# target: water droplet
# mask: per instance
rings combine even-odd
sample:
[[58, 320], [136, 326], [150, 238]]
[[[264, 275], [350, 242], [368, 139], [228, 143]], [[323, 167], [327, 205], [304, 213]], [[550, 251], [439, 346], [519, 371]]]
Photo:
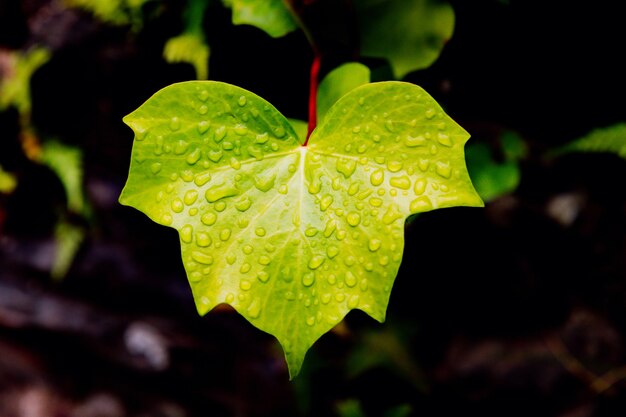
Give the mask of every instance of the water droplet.
[[382, 184], [384, 180], [384, 171], [381, 169], [376, 169], [370, 176], [370, 181], [373, 186], [378, 186]]
[[[367, 279], [362, 279], [359, 284], [359, 286], [360, 290], [364, 292], [367, 291], [368, 287], [368, 283]], [[372, 268], [373, 270], [373, 265]], [[371, 269], [370, 270], [371, 272]]]
[[236, 261], [237, 260], [237, 256], [233, 253], [230, 253], [226, 255], [226, 260], [229, 265], [233, 265]]
[[198, 208], [193, 207], [195, 208], [190, 208], [188, 212], [190, 216], [196, 216], [194, 215], [198, 214]]
[[191, 254], [192, 259], [197, 262], [202, 264], [209, 265], [213, 264], [214, 260], [212, 256], [209, 255], [199, 251], [193, 251]]
[[313, 227], [310, 227], [305, 230], [305, 234], [307, 237], [311, 237], [315, 236], [318, 232], [318, 230], [317, 229]]
[[222, 126], [219, 126], [214, 132], [214, 141], [218, 143], [222, 141], [226, 135], [226, 128], [223, 124]]
[[393, 172], [397, 172], [401, 170], [403, 166], [403, 162], [399, 161], [392, 160], [387, 163], [387, 167], [389, 171]]
[[221, 199], [238, 195], [240, 191], [235, 187], [228, 184], [220, 184], [211, 187], [206, 190], [205, 195], [206, 200], [210, 203], [214, 203]]
[[233, 293], [228, 293], [225, 298], [225, 301], [230, 304], [231, 303], [235, 300], [235, 297]]
[[292, 301], [296, 299], [296, 298], [295, 294], [291, 291], [287, 291], [285, 294], [285, 299], [288, 301]]
[[351, 212], [347, 215], [346, 219], [349, 225], [354, 227], [360, 224], [361, 220], [361, 217], [359, 213], [355, 212]]
[[345, 230], [339, 230], [338, 232], [337, 230], [336, 236], [337, 240], [341, 241], [342, 240], [346, 237], [346, 233], [347, 234]]
[[243, 107], [244, 106], [246, 105], [247, 101], [246, 97], [244, 96], [240, 96], [237, 102], [239, 106]]
[[251, 285], [250, 281], [246, 280], [241, 280], [239, 286], [241, 290], [247, 291], [251, 289]]
[[448, 179], [451, 177], [452, 171], [450, 165], [446, 163], [438, 161], [436, 164], [435, 172], [438, 174], [442, 177]]
[[247, 134], [248, 133], [248, 129], [246, 125], [242, 124], [237, 124], [233, 129], [236, 134], [240, 136], [243, 136]]
[[357, 278], [356, 277], [351, 271], [347, 271], [345, 274], [345, 284], [349, 287], [353, 287], [355, 286], [357, 282]]
[[271, 260], [271, 259], [269, 256], [263, 255], [259, 257], [258, 262], [260, 264], [265, 266], [270, 264]]
[[313, 316], [311, 316], [306, 319], [306, 324], [311, 327], [315, 325], [316, 318]]
[[361, 127], [357, 125], [358, 126], [354, 126], [352, 130], [353, 132], [353, 133], [357, 134], [361, 131]]
[[425, 138], [420, 135], [416, 137], [408, 136], [407, 137], [404, 142], [407, 147], [416, 147], [425, 146], [427, 142]]
[[197, 95], [200, 100], [204, 102], [205, 101], [208, 99], [209, 95], [208, 91], [204, 90], [201, 90]]
[[325, 238], [329, 238], [333, 233], [336, 229], [336, 220], [332, 219], [326, 223], [325, 228], [323, 234]]
[[321, 302], [324, 304], [328, 304], [330, 302], [331, 298], [331, 294], [329, 293], [324, 293], [326, 294], [322, 294], [320, 298], [321, 298]]
[[326, 251], [327, 255], [330, 259], [332, 259], [338, 255], [339, 251], [338, 247], [334, 246], [328, 246]]
[[394, 124], [392, 120], [386, 120], [385, 123], [385, 128], [390, 132], [394, 132], [395, 129]]
[[284, 184], [283, 184], [278, 188], [278, 192], [281, 194], [287, 194], [288, 190], [288, 186]]
[[171, 208], [174, 212], [179, 213], [180, 213], [183, 211], [184, 207], [183, 201], [181, 199], [177, 198], [171, 202]]
[[189, 165], [193, 165], [197, 163], [200, 160], [201, 156], [201, 150], [198, 148], [196, 148], [187, 156], [186, 161]]
[[219, 201], [215, 203], [214, 208], [217, 212], [223, 212], [226, 208], [226, 203], [223, 201]]
[[368, 245], [369, 250], [373, 252], [378, 251], [380, 248], [382, 243], [380, 239], [377, 239], [373, 238], [369, 240]]
[[354, 172], [357, 164], [356, 160], [351, 159], [339, 158], [336, 164], [336, 169], [339, 173], [343, 174], [345, 178], [349, 178]]
[[233, 157], [232, 156], [229, 162], [232, 169], [239, 170], [241, 167], [241, 163], [237, 158]]
[[189, 275], [189, 281], [195, 283], [200, 281], [204, 278], [203, 277], [201, 273], [197, 271], [195, 271], [190, 274]]
[[353, 309], [357, 307], [359, 303], [360, 299], [359, 295], [352, 295], [349, 299], [347, 304], [349, 309]]
[[389, 264], [389, 257], [386, 255], [379, 257], [379, 263], [381, 266], [385, 266]]
[[162, 167], [162, 164], [158, 162], [154, 162], [156, 163], [152, 163], [150, 167], [151, 172], [156, 175], [157, 174], [161, 171]]
[[196, 235], [196, 245], [200, 247], [207, 247], [211, 245], [212, 241], [210, 237], [207, 233], [203, 232], [198, 232]]
[[227, 228], [222, 230], [221, 229], [219, 236], [222, 241], [226, 241], [230, 238], [231, 234], [231, 230]]
[[274, 187], [275, 182], [276, 174], [271, 175], [263, 177], [264, 176], [255, 176], [254, 179], [254, 184], [257, 189], [262, 192], [267, 192]]
[[244, 198], [236, 202], [235, 205], [236, 209], [241, 212], [244, 212], [249, 209], [252, 203], [252, 202], [248, 197], [244, 197]]
[[202, 186], [206, 184], [207, 182], [211, 180], [211, 175], [208, 171], [203, 173], [197, 174], [194, 179], [194, 183], [198, 186]]
[[306, 287], [310, 287], [315, 281], [315, 277], [314, 273], [310, 272], [306, 273], [305, 273], [302, 278], [302, 284]]
[[180, 236], [181, 240], [185, 243], [191, 243], [192, 241], [192, 236], [193, 230], [192, 226], [187, 224], [188, 225], [183, 226], [183, 227], [180, 232]]
[[208, 212], [203, 215], [202, 214], [201, 221], [202, 223], [208, 226], [214, 225], [217, 219], [217, 215], [211, 212]]
[[398, 210], [396, 206], [392, 204], [389, 207], [385, 214], [382, 216], [382, 220], [383, 224], [388, 225], [392, 224], [392, 223], [401, 218], [402, 218], [402, 215]]
[[261, 312], [261, 301], [259, 297], [255, 297], [252, 302], [248, 305], [247, 313], [250, 318], [255, 319], [259, 317]]
[[197, 127], [198, 133], [202, 135], [203, 134], [207, 132], [210, 126], [210, 122], [206, 121], [202, 121], [198, 123]]
[[182, 140], [178, 140], [174, 148], [174, 154], [179, 155], [180, 155], [184, 154], [187, 150], [189, 146], [189, 145], [186, 141]]
[[267, 283], [269, 280], [269, 275], [268, 273], [264, 271], [260, 271], [257, 275], [257, 279], [261, 282], [263, 283]]
[[430, 200], [427, 196], [420, 196], [411, 202], [410, 205], [409, 209], [411, 213], [415, 213], [420, 212], [431, 210], [433, 208], [432, 204]]
[[260, 144], [264, 144], [269, 140], [269, 136], [268, 133], [263, 133], [261, 134], [257, 134], [255, 139], [255, 143]]
[[170, 121], [170, 122], [169, 126], [172, 131], [176, 131], [180, 129], [181, 125], [180, 119], [177, 117], [172, 117], [172, 118]]
[[416, 195], [420, 195], [424, 193], [426, 189], [427, 181], [423, 178], [419, 178], [415, 183], [414, 187], [414, 191]]
[[379, 198], [375, 197], [372, 197], [369, 201], [370, 204], [374, 207], [379, 207], [383, 204], [383, 200]]
[[279, 139], [285, 136], [286, 132], [286, 130], [281, 126], [274, 128], [274, 135]]
[[250, 245], [244, 245], [242, 249], [245, 254], [251, 254], [253, 251], [253, 247]]
[[407, 176], [402, 176], [400, 177], [392, 177], [390, 180], [390, 185], [394, 187], [406, 190], [410, 189], [411, 185], [411, 181], [409, 177]]
[[332, 203], [333, 201], [333, 197], [330, 195], [325, 195], [320, 201], [320, 210], [322, 211], [326, 211]]
[[427, 119], [432, 119], [435, 115], [435, 109], [431, 108], [430, 107], [427, 111], [426, 109], [425, 115]]
[[185, 193], [183, 201], [187, 205], [191, 205], [196, 201], [198, 196], [198, 192], [197, 191], [192, 189], [193, 190], [189, 190]]
[[315, 270], [321, 266], [324, 262], [326, 258], [324, 256], [318, 255], [314, 255], [311, 259], [308, 264], [309, 269]]
[[345, 294], [341, 293], [339, 293], [335, 294], [335, 297], [334, 297], [337, 302], [343, 302], [345, 299]]
[[220, 150], [210, 150], [207, 156], [212, 162], [216, 163], [220, 161], [223, 156], [223, 152]]
[[262, 237], [266, 235], [266, 230], [264, 228], [260, 227], [259, 227], [255, 230], [255, 234], [260, 237]]
[[439, 132], [441, 133], [438, 133], [438, 142], [442, 145], [448, 147], [452, 147], [453, 145], [451, 138], [447, 135], [443, 133]]
[[240, 273], [248, 273], [251, 269], [251, 265], [248, 263], [243, 263], [240, 268]]
[[351, 196], [353, 196], [358, 192], [360, 185], [358, 182], [354, 182], [352, 183], [351, 183], [348, 189], [348, 194]]

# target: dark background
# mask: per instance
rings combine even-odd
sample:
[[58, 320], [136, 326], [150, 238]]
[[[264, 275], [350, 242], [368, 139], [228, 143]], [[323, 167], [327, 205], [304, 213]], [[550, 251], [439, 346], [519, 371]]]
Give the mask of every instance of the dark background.
[[[530, 151], [521, 163], [522, 179], [517, 191], [488, 203], [484, 209], [454, 208], [421, 215], [407, 226], [405, 256], [391, 297], [387, 323], [380, 325], [359, 311], [352, 312], [338, 329], [322, 337], [308, 354], [301, 376], [289, 383], [281, 351], [275, 341], [226, 308], [198, 318], [180, 260], [176, 231], [157, 226], [140, 213], [116, 203], [128, 170], [133, 134], [120, 120], [163, 86], [195, 77], [191, 66], [167, 64], [161, 57], [164, 42], [182, 31], [179, 2], [165, 2], [167, 11], [135, 33], [96, 21], [91, 16], [46, 0], [0, 1], [0, 48], [18, 49], [41, 43], [52, 49], [53, 58], [32, 77], [33, 124], [41, 138], [56, 138], [84, 150], [85, 190], [94, 211], [90, 219], [75, 218], [89, 232], [66, 279], [51, 281], [49, 270], [54, 252], [52, 231], [65, 201], [63, 189], [53, 172], [28, 160], [21, 150], [17, 111], [0, 112], [0, 166], [18, 176], [18, 189], [0, 200], [0, 417], [79, 416], [347, 416], [349, 406], [357, 404], [365, 415], [374, 417], [402, 409], [419, 416], [474, 414], [485, 416], [623, 416], [626, 412], [626, 215], [626, 161], [610, 154], [574, 154], [548, 158], [546, 152], [598, 128], [625, 121], [626, 31], [619, 2], [511, 1], [455, 1], [456, 30], [436, 64], [406, 77], [429, 91], [476, 140], [490, 143], [503, 130], [517, 131]], [[215, 4], [208, 9], [205, 29], [211, 49], [210, 78], [239, 85], [263, 96], [287, 116], [306, 120], [309, 68], [313, 54], [301, 32], [273, 40], [256, 28], [229, 24], [229, 11]], [[574, 215], [565, 218], [550, 208], [561, 204]]]

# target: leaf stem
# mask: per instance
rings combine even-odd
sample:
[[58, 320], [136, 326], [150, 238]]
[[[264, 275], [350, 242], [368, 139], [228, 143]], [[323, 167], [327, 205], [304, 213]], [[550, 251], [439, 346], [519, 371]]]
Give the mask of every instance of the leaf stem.
[[319, 74], [321, 63], [321, 54], [316, 51], [314, 57], [311, 67], [310, 74], [309, 104], [308, 109], [308, 128], [306, 140], [302, 146], [307, 146], [310, 137], [317, 124], [317, 97], [319, 78]]

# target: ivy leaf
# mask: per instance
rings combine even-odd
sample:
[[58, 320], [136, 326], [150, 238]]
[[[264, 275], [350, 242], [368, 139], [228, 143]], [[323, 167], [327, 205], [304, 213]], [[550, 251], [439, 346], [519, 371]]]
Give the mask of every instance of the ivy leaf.
[[468, 136], [423, 89], [412, 84], [397, 82], [367, 84], [351, 91], [331, 108], [322, 124], [313, 132], [307, 147], [302, 146], [289, 122], [265, 100], [243, 89], [225, 83], [193, 81], [165, 87], [123, 120], [136, 132], [129, 177], [119, 202], [141, 210], [157, 223], [178, 229], [182, 250], [182, 257], [199, 313], [203, 315], [220, 303], [230, 304], [252, 324], [276, 337], [283, 346], [291, 377], [297, 375], [307, 350], [319, 337], [341, 321], [350, 310], [359, 308], [380, 322], [384, 320], [390, 292], [401, 261], [404, 242], [404, 219], [412, 213], [459, 205], [478, 206], [483, 204], [469, 180], [462, 152]]
[[387, 59], [390, 63], [396, 78], [402, 78], [409, 72], [429, 67], [438, 57], [445, 43], [453, 34], [455, 18], [454, 11], [451, 5], [444, 1], [438, 0], [359, 0], [354, 3], [357, 8], [360, 26], [362, 55]]
[[297, 24], [283, 0], [223, 0], [224, 4], [232, 8], [232, 21], [234, 25], [248, 24], [259, 28], [275, 38], [283, 36], [297, 29]]

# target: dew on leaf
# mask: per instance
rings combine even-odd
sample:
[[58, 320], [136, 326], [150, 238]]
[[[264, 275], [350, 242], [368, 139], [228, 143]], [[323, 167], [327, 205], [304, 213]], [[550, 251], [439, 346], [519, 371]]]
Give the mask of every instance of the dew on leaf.
[[207, 132], [210, 126], [210, 122], [206, 121], [202, 121], [198, 123], [197, 128], [199, 134], [203, 134]]
[[248, 263], [243, 263], [240, 268], [240, 272], [246, 274], [244, 273], [248, 273], [251, 269], [251, 265]]
[[438, 142], [442, 145], [448, 147], [452, 147], [453, 144], [449, 136], [443, 133], [438, 133]]
[[387, 169], [392, 172], [396, 172], [400, 171], [403, 167], [403, 163], [400, 161], [392, 160], [387, 163]]
[[427, 182], [425, 179], [421, 178], [415, 182], [414, 187], [414, 192], [416, 195], [420, 195], [424, 193], [426, 189]]
[[174, 212], [179, 213], [180, 213], [183, 211], [184, 207], [183, 201], [181, 199], [177, 198], [171, 202], [171, 208]]
[[257, 229], [256, 227], [255, 233], [257, 236], [262, 237], [266, 235], [266, 230], [262, 227], [258, 227]]
[[182, 241], [186, 243], [191, 243], [192, 241], [193, 228], [191, 225], [187, 224], [187, 225], [183, 226], [181, 230], [180, 231], [180, 236]]
[[210, 150], [208, 154], [208, 158], [213, 162], [215, 163], [219, 162], [222, 158], [223, 156], [223, 152], [220, 150]]
[[200, 247], [207, 247], [211, 245], [212, 241], [210, 237], [207, 233], [203, 232], [200, 232], [196, 233], [196, 245]]
[[178, 140], [174, 148], [174, 154], [179, 155], [180, 155], [184, 154], [187, 150], [189, 146], [189, 145], [186, 141], [182, 140]]
[[385, 266], [389, 264], [389, 257], [386, 255], [384, 255], [379, 258], [379, 263], [381, 266]]
[[242, 251], [246, 254], [251, 254], [253, 251], [253, 247], [250, 245], [244, 245], [242, 249]]
[[380, 239], [373, 238], [369, 240], [368, 245], [369, 250], [373, 252], [378, 251], [380, 248], [382, 243]]
[[310, 227], [305, 230], [305, 234], [307, 237], [311, 237], [315, 236], [318, 232], [318, 230], [317, 229], [313, 227]]
[[266, 266], [266, 265], [270, 264], [271, 260], [271, 258], [265, 255], [261, 255], [258, 260], [259, 264]]
[[201, 151], [199, 148], [195, 148], [186, 158], [186, 162], [190, 165], [194, 165], [200, 160], [201, 156]]
[[393, 204], [389, 206], [389, 207], [385, 214], [382, 216], [382, 220], [383, 224], [388, 225], [392, 224], [394, 222], [402, 217], [402, 215], [398, 210], [398, 208]]
[[343, 302], [345, 299], [345, 294], [341, 293], [336, 293], [335, 296], [335, 300], [338, 302]]
[[226, 260], [229, 265], [233, 265], [236, 261], [237, 260], [237, 256], [233, 253], [230, 253], [226, 255]]
[[360, 224], [361, 220], [361, 217], [359, 213], [355, 212], [351, 212], [347, 215], [346, 219], [349, 225], [354, 227]]
[[381, 169], [376, 169], [370, 176], [370, 181], [373, 186], [378, 186], [382, 184], [384, 180], [384, 171]]
[[230, 238], [231, 234], [231, 230], [227, 228], [221, 230], [219, 236], [222, 241], [226, 241]]
[[235, 207], [238, 211], [243, 212], [247, 211], [251, 206], [252, 205], [252, 201], [247, 197], [245, 197], [235, 203]]
[[333, 201], [333, 199], [332, 195], [324, 195], [320, 201], [320, 209], [321, 211], [325, 211], [329, 208]]
[[331, 298], [332, 297], [330, 293], [323, 293], [320, 298], [322, 303], [324, 304], [328, 304], [330, 302]]
[[193, 260], [197, 262], [202, 264], [209, 265], [213, 264], [214, 260], [212, 256], [209, 255], [199, 251], [192, 251], [191, 256]]
[[222, 141], [226, 135], [226, 126], [222, 125], [215, 129], [214, 134], [214, 141], [218, 143]]
[[411, 179], [407, 176], [401, 176], [399, 177], [392, 177], [390, 180], [390, 185], [397, 188], [401, 189], [406, 190], [410, 189], [411, 183]]
[[206, 212], [208, 213], [203, 214], [201, 218], [201, 222], [206, 225], [209, 226], [214, 225], [217, 220], [217, 216], [216, 214], [211, 212]]
[[211, 180], [211, 175], [208, 171], [203, 173], [197, 174], [194, 179], [194, 183], [198, 186], [202, 186], [204, 185]]
[[352, 159], [338, 158], [336, 165], [336, 169], [339, 173], [343, 174], [345, 178], [349, 178], [354, 172], [356, 168], [356, 161]]
[[288, 186], [284, 184], [283, 184], [278, 188], [278, 192], [281, 194], [287, 194], [288, 190]]
[[360, 299], [359, 295], [352, 295], [349, 299], [347, 304], [349, 309], [353, 309], [357, 307], [359, 303]]
[[436, 109], [430, 108], [426, 110], [425, 115], [427, 119], [432, 119], [435, 115], [435, 110]]
[[344, 239], [346, 236], [346, 231], [344, 230], [338, 230], [336, 234], [336, 239], [340, 241]]
[[239, 190], [235, 187], [231, 185], [225, 184], [220, 184], [211, 187], [206, 190], [205, 195], [206, 200], [210, 203], [214, 203], [223, 198], [235, 196], [239, 194]]
[[156, 175], [157, 174], [161, 171], [162, 167], [162, 164], [158, 162], [155, 162], [151, 164], [150, 169], [152, 173]]
[[313, 284], [315, 280], [315, 276], [314, 273], [310, 272], [308, 272], [304, 274], [302, 278], [302, 283], [305, 287], [309, 287]]
[[324, 237], [329, 238], [336, 229], [336, 220], [332, 219], [326, 222], [325, 228], [323, 233]]
[[324, 262], [325, 261], [325, 257], [320, 255], [314, 255], [310, 260], [308, 264], [308, 268], [314, 270], [318, 269]]
[[190, 282], [198, 282], [202, 280], [203, 278], [203, 277], [201, 273], [197, 271], [195, 271], [190, 274], [189, 273], [189, 278]]
[[383, 200], [379, 198], [375, 197], [373, 197], [369, 199], [369, 203], [374, 207], [379, 207], [383, 204]]
[[269, 136], [267, 132], [261, 134], [257, 134], [255, 139], [255, 143], [260, 144], [264, 144], [269, 140]]
[[246, 135], [248, 131], [248, 129], [246, 125], [242, 124], [236, 124], [233, 129], [236, 134], [242, 136]]
[[269, 280], [269, 275], [268, 273], [264, 271], [260, 271], [257, 275], [257, 279], [261, 282], [263, 283], [267, 283]]
[[352, 183], [351, 183], [348, 189], [348, 193], [350, 196], [354, 196], [359, 190], [360, 185], [358, 182], [354, 182]]
[[426, 139], [422, 136], [420, 135], [415, 137], [409, 136], [405, 139], [404, 144], [408, 147], [417, 147], [424, 146], [426, 143]]
[[185, 194], [183, 200], [186, 205], [191, 205], [196, 201], [198, 196], [198, 192], [197, 191], [192, 189], [193, 190], [188, 190]]
[[427, 196], [423, 195], [413, 200], [410, 204], [409, 209], [411, 213], [415, 213], [425, 211], [431, 210], [433, 208], [432, 204], [430, 200]]
[[240, 107], [244, 107], [246, 105], [247, 101], [246, 97], [244, 96], [240, 96], [237, 102]]
[[435, 172], [444, 178], [449, 179], [451, 176], [452, 171], [450, 165], [439, 161], [436, 164]]
[[175, 131], [179, 130], [181, 126], [181, 122], [179, 118], [177, 117], [172, 117], [169, 125], [170, 130]]
[[360, 281], [359, 286], [360, 290], [364, 292], [367, 291], [368, 287], [368, 282], [365, 278]]
[[231, 303], [233, 303], [235, 299], [235, 297], [233, 293], [228, 293], [225, 298], [225, 301], [230, 304]]
[[315, 325], [315, 320], [317, 319], [313, 316], [311, 316], [306, 319], [306, 324], [311, 327]]

